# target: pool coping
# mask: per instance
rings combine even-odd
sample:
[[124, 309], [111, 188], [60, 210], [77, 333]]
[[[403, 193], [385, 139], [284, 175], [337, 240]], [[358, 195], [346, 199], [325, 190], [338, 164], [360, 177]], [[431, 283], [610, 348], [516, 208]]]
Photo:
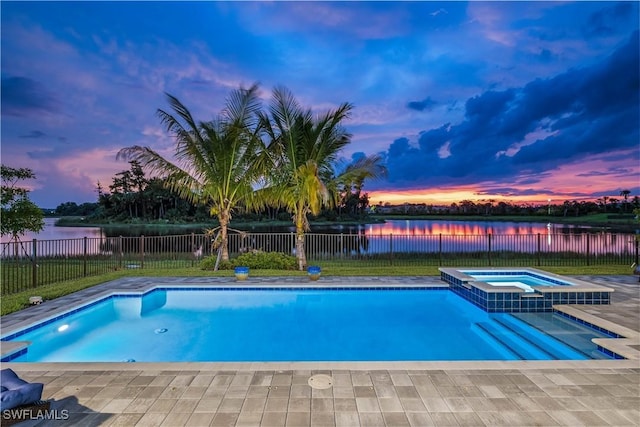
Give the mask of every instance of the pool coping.
[[460, 370], [467, 371], [500, 370], [579, 369], [639, 369], [638, 360], [630, 359], [612, 359], [610, 360], [555, 360], [533, 361], [401, 361], [343, 362], [322, 361], [306, 362], [137, 362], [133, 363], [119, 362], [3, 362], [21, 370], [32, 370], [36, 371], [49, 370], [72, 371], [99, 370], [129, 371], [150, 370], [164, 370], [168, 369], [182, 371], [194, 370], [201, 371], [237, 371], [241, 372], [306, 370], [319, 371], [327, 370], [336, 371], [368, 371], [385, 370], [396, 371], [403, 370], [407, 371], [442, 370]]
[[[289, 277], [250, 278], [239, 283], [231, 278], [171, 278], [141, 277], [118, 279], [63, 297], [1, 317], [3, 338], [30, 326], [64, 314], [112, 295], [133, 294], [143, 294], [159, 287], [186, 288], [223, 288], [227, 289], [266, 288], [307, 288], [311, 289], [326, 288], [336, 289], [347, 288], [439, 288], [448, 289], [449, 285], [436, 276], [401, 276], [397, 277], [333, 277], [311, 282], [307, 278]], [[41, 366], [50, 365], [66, 369], [78, 365], [104, 364], [131, 369], [144, 364], [183, 364], [190, 367], [194, 363], [212, 369], [259, 370], [272, 369], [440, 369], [433, 366], [444, 366], [448, 369], [470, 369], [469, 365], [484, 367], [479, 369], [505, 369], [505, 362], [512, 369], [522, 369], [532, 365], [537, 368], [548, 367], [550, 362], [555, 367], [576, 367], [575, 363], [582, 367], [637, 367], [640, 359], [640, 346], [640, 333], [585, 312], [573, 305], [554, 305], [554, 309], [575, 317], [587, 323], [615, 333], [623, 338], [595, 338], [593, 343], [627, 359], [568, 361], [388, 361], [364, 362], [178, 362], [141, 362], [131, 363], [109, 362], [63, 362], [49, 363], [27, 362], [2, 362], [12, 364]], [[4, 358], [26, 348], [28, 341], [0, 342], [0, 357]], [[365, 283], [353, 283], [354, 280]]]

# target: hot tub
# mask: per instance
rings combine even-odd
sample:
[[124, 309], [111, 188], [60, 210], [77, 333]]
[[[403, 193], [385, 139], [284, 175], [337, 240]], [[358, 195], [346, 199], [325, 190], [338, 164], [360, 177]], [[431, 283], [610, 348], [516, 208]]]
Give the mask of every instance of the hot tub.
[[478, 306], [490, 312], [527, 312], [552, 311], [555, 304], [609, 304], [612, 289], [568, 277], [555, 274], [532, 268], [440, 268], [441, 279], [447, 282], [452, 290]]

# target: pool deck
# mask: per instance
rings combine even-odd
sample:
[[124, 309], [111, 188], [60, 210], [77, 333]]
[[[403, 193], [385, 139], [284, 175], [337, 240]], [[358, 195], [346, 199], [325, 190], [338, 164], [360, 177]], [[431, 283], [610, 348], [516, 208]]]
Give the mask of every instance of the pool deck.
[[[626, 360], [457, 362], [168, 363], [2, 363], [3, 368], [10, 367], [26, 380], [45, 383], [43, 398], [53, 400], [51, 419], [26, 421], [19, 426], [95, 426], [99, 425], [152, 426], [469, 426], [640, 426], [640, 358]], [[611, 305], [576, 305], [568, 307], [573, 313], [611, 325], [632, 336], [630, 350], [640, 353], [640, 285], [634, 276], [574, 276], [579, 279], [615, 289]], [[115, 289], [140, 290], [151, 284], [140, 278], [130, 278], [107, 283], [2, 317], [2, 334], [38, 319], [44, 319], [59, 310], [90, 301]], [[335, 278], [324, 276], [314, 284], [325, 286], [367, 286], [420, 285], [447, 286], [437, 277], [389, 277]], [[300, 278], [252, 278], [239, 284], [232, 279], [171, 278], [162, 280], [163, 284], [186, 286], [198, 283], [238, 286], [302, 285], [310, 283]], [[310, 387], [308, 381], [315, 373], [332, 376], [333, 386], [323, 389]]]

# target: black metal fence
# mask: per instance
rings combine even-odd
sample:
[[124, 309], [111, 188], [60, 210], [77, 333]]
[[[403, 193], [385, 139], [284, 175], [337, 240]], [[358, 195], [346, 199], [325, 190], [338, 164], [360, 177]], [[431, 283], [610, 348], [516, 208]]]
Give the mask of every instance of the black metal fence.
[[[638, 260], [638, 241], [630, 234], [561, 234], [479, 235], [315, 234], [309, 233], [305, 238], [307, 261], [312, 264], [325, 262], [336, 265], [388, 266], [515, 266], [520, 267], [602, 265], [607, 264], [630, 265]], [[201, 258], [211, 255], [211, 240], [203, 234], [165, 236], [108, 237], [2, 243], [0, 247], [2, 294], [7, 295], [42, 285], [101, 274], [120, 269], [150, 269], [196, 267]], [[251, 249], [295, 254], [295, 233], [248, 233], [229, 235], [229, 253], [232, 258]]]

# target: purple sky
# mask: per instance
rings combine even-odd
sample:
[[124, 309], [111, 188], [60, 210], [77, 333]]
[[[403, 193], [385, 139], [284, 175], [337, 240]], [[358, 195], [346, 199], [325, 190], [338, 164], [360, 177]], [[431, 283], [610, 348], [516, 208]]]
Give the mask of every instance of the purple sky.
[[286, 85], [304, 105], [320, 112], [348, 101], [356, 106], [346, 126], [354, 138], [345, 156], [381, 153], [389, 170], [388, 180], [365, 183], [374, 201], [449, 202], [456, 200], [506, 199], [512, 201], [580, 200], [609, 196], [618, 197], [623, 188], [640, 195], [639, 96], [639, 2], [449, 2], [0, 2], [2, 79], [1, 163], [13, 167], [30, 167], [37, 175], [30, 198], [42, 207], [54, 207], [66, 201], [95, 202], [97, 181], [107, 188], [114, 174], [129, 167], [114, 158], [120, 148], [136, 144], [149, 146], [170, 156], [173, 146], [155, 114], [158, 108], [167, 108], [164, 92], [177, 96], [199, 120], [212, 119], [232, 89], [259, 81], [266, 102], [274, 85]]

